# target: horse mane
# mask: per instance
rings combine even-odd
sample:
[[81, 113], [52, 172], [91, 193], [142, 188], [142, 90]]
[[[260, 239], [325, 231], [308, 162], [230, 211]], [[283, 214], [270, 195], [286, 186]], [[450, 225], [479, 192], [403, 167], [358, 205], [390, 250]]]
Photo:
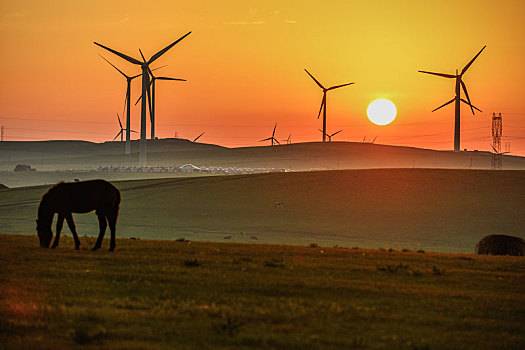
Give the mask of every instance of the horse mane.
[[48, 197], [48, 195], [54, 193], [58, 186], [59, 186], [65, 183], [64, 181], [59, 181], [61, 182], [58, 182], [49, 188], [46, 192], [42, 197], [43, 200], [45, 198], [43, 197]]
[[46, 191], [42, 197], [40, 204], [40, 207], [45, 200], [49, 199], [50, 195], [52, 195], [56, 190], [59, 186], [65, 183], [64, 181], [60, 181], [52, 186]]

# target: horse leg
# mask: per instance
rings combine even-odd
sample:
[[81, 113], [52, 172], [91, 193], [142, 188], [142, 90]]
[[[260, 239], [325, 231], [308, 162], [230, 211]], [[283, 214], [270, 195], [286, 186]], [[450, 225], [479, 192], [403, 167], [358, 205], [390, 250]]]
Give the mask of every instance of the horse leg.
[[111, 232], [110, 251], [113, 251], [116, 245], [116, 225], [118, 214], [118, 207], [113, 213], [107, 216], [109, 227]]
[[106, 217], [105, 215], [98, 211], [96, 212], [99, 222], [99, 226], [100, 230], [98, 238], [95, 245], [92, 250], [94, 251], [100, 248], [102, 243], [102, 242], [105, 232], [107, 226]]
[[54, 249], [58, 246], [60, 237], [60, 235], [63, 225], [64, 217], [65, 216], [59, 213], [57, 218], [56, 233], [55, 239], [51, 248]]
[[78, 250], [80, 245], [80, 241], [77, 234], [75, 225], [73, 219], [71, 212], [66, 215], [66, 220], [74, 239], [75, 243], [75, 249]]

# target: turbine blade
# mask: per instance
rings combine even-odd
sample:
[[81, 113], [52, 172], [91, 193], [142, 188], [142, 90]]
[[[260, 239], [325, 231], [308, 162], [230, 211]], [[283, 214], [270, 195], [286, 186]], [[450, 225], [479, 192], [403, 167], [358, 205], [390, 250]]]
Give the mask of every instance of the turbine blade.
[[330, 135], [333, 136], [343, 131], [342, 129], [338, 131]]
[[142, 95], [141, 95], [136, 102], [135, 104], [136, 106], [141, 99], [142, 99]]
[[121, 131], [123, 127], [118, 113], [117, 114], [118, 121], [121, 129]]
[[149, 85], [147, 89], [148, 106], [149, 108], [150, 117], [150, 121], [151, 123], [155, 122], [153, 120], [152, 108], [151, 91], [150, 87], [153, 81], [154, 80], [152, 80]]
[[312, 74], [311, 74], [305, 69], [304, 69], [311, 78], [316, 82], [319, 87], [321, 87], [321, 89], [325, 90], [324, 86], [318, 81], [314, 78]]
[[371, 143], [373, 144], [377, 138], [377, 136], [375, 137], [374, 138]]
[[277, 144], [281, 144], [280, 143], [277, 139], [273, 138], [273, 139]]
[[128, 96], [130, 93], [129, 89], [126, 89], [126, 94], [124, 103], [123, 112], [122, 111], [123, 117], [126, 110]]
[[320, 109], [318, 115], [317, 119], [319, 119], [322, 111], [325, 107], [326, 99], [326, 91], [323, 96], [323, 97]]
[[276, 127], [277, 123], [276, 122], [273, 130], [272, 137], [276, 136], [275, 135]]
[[206, 132], [204, 132], [202, 133], [193, 140], [193, 142], [195, 142]]
[[144, 62], [146, 62], [146, 60], [140, 48], [139, 47], [139, 52]]
[[472, 104], [467, 91], [466, 86], [462, 80], [460, 80], [461, 85], [467, 99], [468, 103], [471, 108], [472, 113], [475, 114], [473, 108]]
[[465, 100], [464, 99], [460, 99], [462, 102], [468, 105], [473, 108], [482, 113], [482, 112], [483, 111], [478, 108], [469, 103]]
[[259, 142], [268, 141], [266, 140], [270, 140], [273, 138], [270, 137], [262, 140], [259, 140]]
[[137, 133], [139, 132], [132, 130], [130, 130], [130, 131], [130, 132]]
[[124, 77], [129, 78], [129, 77], [118, 68], [114, 65], [108, 60], [106, 58], [99, 54], [99, 56], [103, 59], [114, 68], [124, 76]]
[[454, 75], [442, 73], [438, 73], [426, 71], [418, 70], [418, 72], [439, 76], [447, 78], [456, 78], [456, 76]]
[[130, 79], [131, 80], [132, 80], [136, 78], [141, 76], [143, 74], [141, 73], [136, 75], [128, 78]]
[[118, 135], [119, 137], [122, 132], [122, 129], [114, 138], [112, 141], [113, 141], [118, 138]]
[[433, 112], [451, 103], [455, 101], [455, 98], [452, 99], [444, 104], [433, 110], [431, 111]]
[[482, 52], [486, 47], [486, 44], [478, 53], [462, 70], [460, 75], [463, 75], [468, 69], [477, 58]]
[[498, 152], [494, 146], [495, 145], [490, 144], [492, 148], [494, 151], [494, 152], [498, 153]]
[[185, 79], [176, 78], [164, 77], [155, 77], [155, 79], [159, 80], [163, 80], [180, 81], [188, 81]]
[[164, 65], [159, 67], [158, 67], [151, 70], [151, 71], [155, 71], [165, 67], [168, 65]]
[[172, 47], [183, 39], [191, 33], [191, 31], [189, 32], [174, 42], [155, 54], [156, 55], [153, 55], [147, 63], [148, 63], [148, 65], [152, 63], [166, 52]]
[[108, 47], [107, 47], [96, 42], [94, 42], [94, 44], [103, 48], [126, 60], [130, 62], [138, 65], [142, 65], [142, 62], [139, 61], [131, 57], [121, 53]]
[[356, 83], [354, 82], [350, 83], [334, 86], [327, 89], [327, 90], [331, 90], [346, 86], [351, 85]]

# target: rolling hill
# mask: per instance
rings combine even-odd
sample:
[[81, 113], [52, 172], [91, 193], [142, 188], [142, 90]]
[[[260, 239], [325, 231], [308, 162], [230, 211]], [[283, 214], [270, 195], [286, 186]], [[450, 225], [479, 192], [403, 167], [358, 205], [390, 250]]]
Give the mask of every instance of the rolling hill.
[[[117, 235], [123, 237], [175, 239], [181, 237], [192, 240], [250, 242], [305, 245], [314, 242], [328, 246], [404, 248], [448, 252], [473, 252], [476, 243], [486, 234], [503, 233], [523, 237], [525, 224], [525, 171], [504, 171], [429, 169], [369, 169], [364, 170], [319, 171], [226, 176], [193, 177], [115, 182], [122, 193], [122, 202]], [[34, 222], [39, 201], [47, 186], [0, 190], [0, 233], [35, 234]], [[94, 214], [74, 216], [80, 233], [92, 235], [96, 234], [98, 225]]]
[[[197, 143], [181, 139], [161, 139], [147, 142], [147, 157], [148, 165], [179, 165], [190, 163], [200, 166], [245, 167], [278, 167], [296, 170], [325, 169], [386, 168], [457, 168], [491, 169], [491, 153], [471, 151], [455, 153], [451, 151], [439, 151], [408, 147], [383, 145], [367, 143], [341, 142], [322, 143], [316, 142], [276, 146], [229, 148], [213, 145]], [[16, 163], [28, 163], [38, 170], [95, 169], [101, 165], [138, 165], [138, 141], [132, 141], [132, 154], [127, 156], [123, 154], [124, 142], [93, 143], [82, 141], [47, 141], [43, 142], [0, 142], [0, 170], [13, 170]], [[504, 169], [525, 169], [525, 158], [505, 155], [503, 162]]]

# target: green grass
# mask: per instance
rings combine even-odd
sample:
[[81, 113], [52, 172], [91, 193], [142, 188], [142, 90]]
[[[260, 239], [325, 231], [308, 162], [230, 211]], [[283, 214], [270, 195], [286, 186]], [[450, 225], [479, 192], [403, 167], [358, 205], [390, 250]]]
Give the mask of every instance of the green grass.
[[[525, 262], [523, 258], [463, 255], [318, 247], [119, 239], [115, 253], [108, 252], [106, 240], [102, 251], [92, 252], [88, 249], [94, 242], [94, 238], [82, 237], [81, 251], [74, 251], [71, 237], [63, 237], [64, 242], [57, 250], [39, 249], [37, 236], [0, 235], [0, 348], [34, 349], [39, 348], [65, 349], [102, 347], [109, 349], [223, 348], [232, 349], [256, 348], [323, 349], [331, 348], [396, 349], [520, 349], [525, 343]], [[187, 266], [184, 261], [197, 261], [199, 266]]]
[[[409, 249], [414, 251], [473, 252], [476, 244], [486, 235], [499, 233], [522, 236], [525, 213], [525, 171], [498, 171], [415, 169], [372, 169], [364, 170], [326, 171], [190, 178], [179, 178], [114, 182], [123, 195], [116, 237], [125, 238], [185, 239], [200, 241], [224, 241], [227, 236], [231, 242], [292, 244], [306, 246], [313, 243], [326, 246]], [[17, 188], [0, 191], [0, 233], [34, 234], [37, 208], [41, 197], [49, 186]], [[98, 225], [95, 214], [73, 214], [79, 234], [97, 235]]]

